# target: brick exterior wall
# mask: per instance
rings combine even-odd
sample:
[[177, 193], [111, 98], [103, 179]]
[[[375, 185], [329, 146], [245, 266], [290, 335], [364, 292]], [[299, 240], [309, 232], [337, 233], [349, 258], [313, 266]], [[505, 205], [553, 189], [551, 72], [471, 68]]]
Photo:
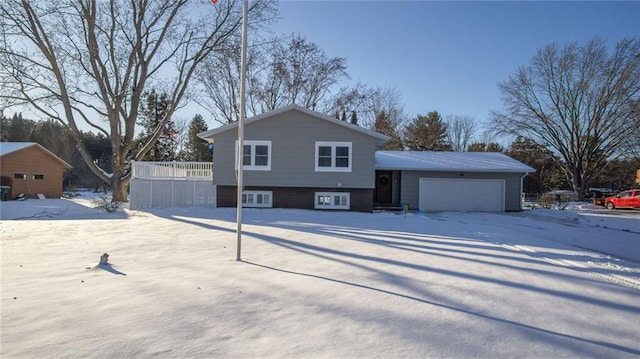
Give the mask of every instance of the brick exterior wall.
[[[350, 193], [350, 210], [361, 212], [373, 212], [373, 189], [347, 189], [325, 188], [278, 187], [267, 187], [247, 186], [244, 190], [268, 191], [272, 191], [273, 197], [272, 203], [274, 208], [314, 209], [314, 196], [315, 192], [346, 192]], [[236, 207], [237, 191], [237, 186], [227, 186], [217, 185], [217, 207]]]

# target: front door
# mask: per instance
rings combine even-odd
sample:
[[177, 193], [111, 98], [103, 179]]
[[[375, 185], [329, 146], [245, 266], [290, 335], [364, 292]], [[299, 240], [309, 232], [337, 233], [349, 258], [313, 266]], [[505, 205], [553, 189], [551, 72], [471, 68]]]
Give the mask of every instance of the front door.
[[375, 191], [374, 202], [378, 204], [391, 204], [392, 200], [392, 171], [376, 171], [376, 186]]

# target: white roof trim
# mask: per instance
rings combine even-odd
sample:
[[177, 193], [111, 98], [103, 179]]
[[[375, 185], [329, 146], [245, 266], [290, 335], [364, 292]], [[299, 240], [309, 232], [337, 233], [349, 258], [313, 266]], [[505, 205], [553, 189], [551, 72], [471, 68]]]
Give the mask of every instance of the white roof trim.
[[[383, 141], [389, 140], [389, 137], [383, 134], [343, 121], [334, 118], [298, 105], [292, 104], [267, 112], [248, 118], [244, 122], [245, 126], [257, 121], [284, 113], [292, 110], [296, 110], [324, 120], [373, 137]], [[214, 135], [237, 128], [238, 124], [237, 122], [225, 125], [206, 131], [197, 134], [198, 137], [205, 140], [210, 140]]]

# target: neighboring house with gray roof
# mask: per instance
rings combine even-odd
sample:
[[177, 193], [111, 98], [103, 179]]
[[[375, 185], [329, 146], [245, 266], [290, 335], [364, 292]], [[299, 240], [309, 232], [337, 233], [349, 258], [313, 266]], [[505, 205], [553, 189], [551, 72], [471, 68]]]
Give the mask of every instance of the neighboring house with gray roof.
[[61, 198], [63, 191], [63, 176], [65, 170], [73, 167], [39, 144], [34, 142], [0, 142], [0, 185], [10, 187], [9, 199], [15, 199], [20, 193], [30, 197], [40, 194], [50, 198]]

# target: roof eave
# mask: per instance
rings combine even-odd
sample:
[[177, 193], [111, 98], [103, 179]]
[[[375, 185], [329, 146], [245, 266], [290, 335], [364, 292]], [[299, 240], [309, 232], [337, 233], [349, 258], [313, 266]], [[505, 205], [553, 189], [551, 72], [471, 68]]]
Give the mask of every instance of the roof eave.
[[375, 170], [389, 170], [412, 171], [439, 172], [454, 172], [477, 173], [511, 173], [524, 174], [535, 173], [535, 169], [480, 169], [458, 168], [414, 168], [391, 166], [375, 166]]
[[[297, 110], [307, 114], [330, 122], [373, 137], [384, 143], [390, 139], [390, 137], [380, 133], [342, 121], [318, 112], [306, 108], [298, 105], [292, 104], [293, 105], [288, 105], [275, 110], [263, 113], [252, 117], [245, 120], [244, 124], [249, 125], [254, 122], [281, 114], [291, 110]], [[197, 136], [203, 140], [212, 141], [214, 135], [235, 129], [239, 124], [236, 122], [231, 124], [221, 126], [217, 128], [199, 133]]]

